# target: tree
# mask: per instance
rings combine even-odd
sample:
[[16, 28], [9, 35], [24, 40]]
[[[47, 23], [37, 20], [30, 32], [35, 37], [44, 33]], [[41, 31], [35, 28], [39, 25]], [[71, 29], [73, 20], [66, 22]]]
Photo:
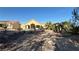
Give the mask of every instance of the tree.
[[53, 29], [53, 24], [51, 22], [47, 22], [45, 25], [46, 29], [51, 30]]
[[4, 28], [5, 31], [7, 28], [7, 24], [0, 24], [0, 27]]
[[79, 16], [78, 11], [79, 13], [79, 8], [74, 8], [72, 12], [72, 16], [73, 15], [71, 20], [72, 26], [72, 30], [71, 28], [72, 33], [78, 34], [79, 32]]
[[40, 25], [36, 25], [36, 28], [40, 28], [41, 26]]
[[54, 31], [57, 32], [61, 32], [62, 27], [61, 23], [55, 23], [54, 26]]
[[0, 24], [0, 27], [4, 26], [2, 25], [4, 24]]
[[65, 21], [63, 22], [62, 23], [62, 28], [65, 32], [69, 32], [72, 27], [71, 28], [71, 23], [69, 21]]
[[78, 10], [79, 8], [75, 8], [72, 12], [73, 17], [72, 15], [72, 22], [71, 20], [72, 24], [76, 27], [77, 26], [79, 26], [79, 16], [78, 12], [79, 12]]
[[4, 23], [2, 27], [6, 30], [7, 29], [7, 25], [5, 24]]

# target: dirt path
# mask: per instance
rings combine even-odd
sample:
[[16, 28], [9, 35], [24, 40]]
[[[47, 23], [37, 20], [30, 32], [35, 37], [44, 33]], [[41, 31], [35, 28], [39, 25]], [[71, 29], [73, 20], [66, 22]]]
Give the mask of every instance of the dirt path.
[[[47, 31], [45, 32], [39, 33], [29, 34], [25, 33], [22, 37], [18, 38], [15, 42], [11, 44], [13, 46], [10, 46], [2, 50], [9, 50], [16, 51], [14, 50], [19, 51], [41, 51], [50, 50], [54, 50], [55, 48], [55, 47], [51, 45], [53, 44], [54, 46], [54, 43], [52, 42], [55, 41], [54, 36], [55, 38], [55, 33], [54, 35], [53, 31]], [[53, 41], [51, 40], [53, 39]], [[52, 33], [53, 33], [53, 34], [52, 35]], [[52, 36], [53, 36], [53, 37], [52, 38]]]
[[7, 45], [9, 46], [4, 49], [2, 50], [4, 51], [8, 51], [6, 50], [13, 51], [72, 51], [72, 50], [76, 51], [77, 50], [78, 52], [79, 48], [79, 43], [73, 41], [72, 38], [75, 36], [64, 35], [63, 33], [63, 35], [59, 33], [56, 33], [52, 31], [47, 31], [43, 32], [39, 33], [40, 32], [36, 33], [29, 33], [31, 34], [26, 33], [22, 36], [18, 38], [15, 42], [9, 45]]

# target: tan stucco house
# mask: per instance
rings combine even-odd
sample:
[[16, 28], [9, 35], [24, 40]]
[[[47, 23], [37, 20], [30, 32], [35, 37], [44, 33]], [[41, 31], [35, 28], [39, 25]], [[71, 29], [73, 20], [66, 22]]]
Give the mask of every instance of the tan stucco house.
[[31, 20], [26, 23], [27, 24], [22, 24], [21, 27], [23, 30], [28, 30], [29, 29], [41, 27], [41, 26], [44, 27], [44, 24], [38, 22], [34, 19], [31, 19]]

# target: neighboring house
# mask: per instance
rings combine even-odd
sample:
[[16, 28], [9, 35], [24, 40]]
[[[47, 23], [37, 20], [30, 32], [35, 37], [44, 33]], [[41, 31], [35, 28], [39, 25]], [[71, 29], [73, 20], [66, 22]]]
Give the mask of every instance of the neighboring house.
[[42, 24], [38, 22], [33, 19], [31, 20], [25, 24], [22, 24], [21, 27], [23, 30], [34, 29], [42, 27], [44, 27], [44, 24]]
[[[20, 23], [17, 21], [0, 21], [0, 25], [6, 25], [7, 26], [7, 30], [18, 30], [20, 27]], [[3, 26], [0, 26], [0, 28], [3, 28]]]
[[0, 31], [2, 29], [3, 30], [4, 29], [1, 25], [4, 24], [8, 27], [5, 29], [9, 30], [20, 30], [18, 29], [25, 30], [34, 29], [38, 29], [42, 27], [44, 28], [45, 26], [45, 24], [40, 23], [36, 21], [33, 19], [30, 20], [30, 21], [25, 24], [21, 24], [17, 21], [0, 21]]

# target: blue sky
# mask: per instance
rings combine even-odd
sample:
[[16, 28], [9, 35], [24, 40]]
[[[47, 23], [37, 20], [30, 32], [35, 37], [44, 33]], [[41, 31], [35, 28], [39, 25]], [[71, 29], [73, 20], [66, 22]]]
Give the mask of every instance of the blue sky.
[[34, 19], [39, 22], [44, 23], [50, 21], [53, 23], [65, 21], [69, 20], [72, 16], [72, 12], [73, 8], [69, 7], [0, 7], [0, 19], [1, 21], [6, 20], [10, 20], [19, 21], [21, 23], [25, 23], [32, 19]]

